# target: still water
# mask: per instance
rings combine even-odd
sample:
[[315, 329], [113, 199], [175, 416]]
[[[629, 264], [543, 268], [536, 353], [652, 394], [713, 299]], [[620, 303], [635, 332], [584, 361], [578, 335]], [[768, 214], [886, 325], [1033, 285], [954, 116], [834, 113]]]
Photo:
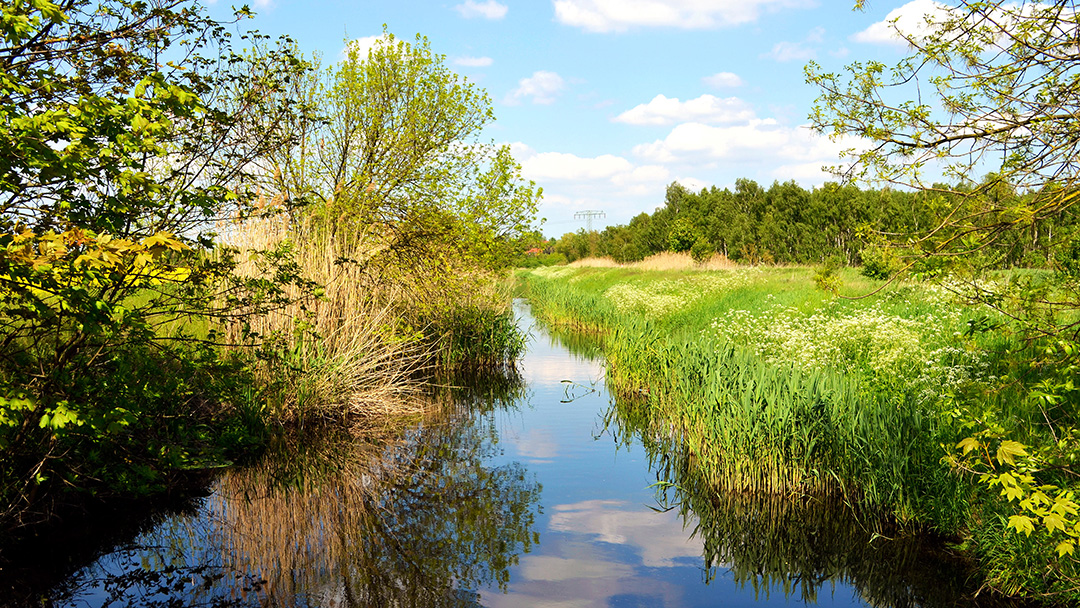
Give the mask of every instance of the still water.
[[358, 439], [327, 439], [272, 455], [259, 465], [226, 473], [214, 482], [210, 495], [183, 512], [169, 514], [138, 535], [106, 551], [47, 593], [53, 606], [540, 606], [565, 608], [613, 606], [886, 606], [894, 608], [969, 605], [965, 569], [926, 540], [885, 538], [868, 530], [842, 508], [806, 496], [780, 500], [720, 495], [695, 482], [670, 432], [628, 403], [617, 403], [604, 387], [602, 363], [588, 342], [556, 337], [535, 325], [525, 302], [516, 303], [519, 322], [531, 332], [530, 348], [520, 365], [521, 379], [485, 384], [444, 399], [443, 413], [404, 431], [372, 431]]

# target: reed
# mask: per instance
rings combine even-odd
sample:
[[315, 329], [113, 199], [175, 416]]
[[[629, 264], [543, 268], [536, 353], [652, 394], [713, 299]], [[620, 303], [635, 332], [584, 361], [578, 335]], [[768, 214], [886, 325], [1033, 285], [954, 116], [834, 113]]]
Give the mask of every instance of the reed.
[[[929, 355], [945, 357], [939, 346], [953, 337], [953, 327], [912, 326], [918, 348], [899, 344], [918, 365], [896, 365], [882, 371], [873, 365], [881, 356], [877, 325], [857, 322], [868, 309], [883, 318], [922, 317], [947, 305], [911, 304], [910, 293], [875, 305], [835, 303], [830, 296], [814, 290], [808, 269], [776, 268], [710, 272], [645, 273], [632, 269], [583, 268], [554, 276], [519, 274], [524, 289], [540, 319], [563, 326], [586, 326], [602, 332], [608, 384], [621, 397], [642, 400], [685, 445], [689, 460], [712, 486], [727, 491], [777, 495], [804, 494], [832, 495], [861, 508], [888, 513], [900, 524], [925, 524], [945, 532], [956, 532], [967, 517], [972, 484], [941, 463], [941, 445], [954, 440], [955, 429], [925, 388], [939, 377], [917, 383]], [[811, 324], [804, 334], [828, 343], [821, 351], [838, 355], [802, 360], [798, 345], [768, 343], [768, 333], [716, 331], [713, 322], [734, 309], [746, 313], [730, 325], [769, 328], [781, 311]], [[962, 325], [962, 317], [951, 316], [942, 321]]]
[[[310, 417], [375, 416], [417, 413], [419, 401], [413, 398], [422, 387], [416, 379], [431, 366], [432, 346], [417, 339], [401, 324], [400, 305], [406, 298], [406, 285], [383, 278], [371, 264], [381, 247], [376, 238], [359, 233], [346, 240], [308, 220], [291, 221], [285, 214], [261, 216], [228, 226], [226, 242], [243, 252], [266, 251], [287, 242], [301, 275], [317, 284], [319, 291], [303, 292], [296, 286], [286, 288], [289, 304], [242, 324], [231, 324], [227, 329], [231, 344], [243, 344], [247, 331], [263, 337], [275, 348], [279, 358], [265, 359], [262, 371], [264, 384], [273, 388], [267, 399], [272, 416], [287, 421]], [[259, 276], [262, 272], [253, 253], [238, 271], [249, 276]]]
[[483, 426], [453, 419], [470, 414], [445, 398], [431, 405], [423, 425], [406, 433], [397, 428], [358, 438], [291, 441], [255, 466], [229, 471], [220, 481], [208, 504], [221, 552], [220, 561], [234, 571], [254, 573], [267, 580], [262, 590], [269, 605], [288, 605], [296, 598], [315, 598], [319, 604], [334, 603], [343, 594], [364, 605], [457, 605], [456, 589], [506, 584], [509, 568], [535, 542], [534, 521], [538, 508], [539, 484], [517, 464], [491, 465], [483, 459], [491, 452], [491, 437]]

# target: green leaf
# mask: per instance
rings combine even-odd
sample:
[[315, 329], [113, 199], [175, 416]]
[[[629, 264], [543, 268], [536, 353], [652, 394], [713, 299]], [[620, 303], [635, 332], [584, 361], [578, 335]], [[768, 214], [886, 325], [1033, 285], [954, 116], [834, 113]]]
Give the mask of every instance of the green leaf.
[[1016, 529], [1017, 533], [1023, 533], [1028, 536], [1034, 531], [1034, 525], [1031, 518], [1023, 515], [1014, 515], [1009, 518], [1009, 521], [1007, 527]]
[[1027, 456], [1026, 446], [1018, 442], [1010, 440], [1003, 440], [997, 451], [997, 459], [1000, 463], [1004, 464], [1015, 465], [1015, 456]]
[[979, 449], [981, 446], [980, 442], [973, 437], [967, 437], [956, 444], [956, 448], [961, 449], [963, 454], [967, 454], [973, 450]]

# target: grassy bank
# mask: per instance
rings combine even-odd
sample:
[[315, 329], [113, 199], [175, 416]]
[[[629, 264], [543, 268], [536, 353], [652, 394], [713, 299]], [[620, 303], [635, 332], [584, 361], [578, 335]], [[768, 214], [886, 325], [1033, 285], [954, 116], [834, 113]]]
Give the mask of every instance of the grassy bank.
[[[530, 299], [535, 313], [548, 323], [602, 333], [609, 383], [622, 397], [647, 405], [656, 426], [681, 439], [699, 476], [718, 489], [777, 495], [825, 494], [839, 497], [866, 518], [867, 525], [926, 531], [967, 540], [984, 562], [986, 576], [1004, 591], [1069, 595], [1070, 558], [1048, 560], [1032, 539], [1007, 531], [1007, 510], [980, 478], [949, 463], [956, 444], [970, 433], [957, 406], [966, 396], [987, 394], [1015, 363], [999, 333], [981, 331], [996, 320], [953, 302], [948, 289], [922, 284], [894, 286], [871, 298], [849, 300], [818, 290], [812, 268], [750, 267], [703, 272], [688, 264], [682, 269], [648, 270], [635, 266], [583, 265], [536, 269], [518, 275], [523, 294]], [[1005, 389], [980, 401], [1019, 421], [1029, 416]], [[880, 285], [849, 270], [841, 270], [843, 294], [866, 294]], [[1041, 586], [1015, 583], [1043, 576]]]
[[[346, 241], [299, 216], [286, 223], [280, 215], [229, 224], [222, 247], [195, 263], [214, 264], [227, 255], [241, 261], [229, 280], [209, 279], [184, 297], [205, 301], [203, 314], [189, 314], [167, 302], [184, 287], [165, 283], [137, 291], [123, 304], [133, 310], [153, 301], [169, 312], [141, 326], [136, 337], [114, 339], [106, 349], [80, 348], [72, 359], [35, 377], [32, 366], [7, 366], [0, 371], [0, 446], [6, 454], [0, 465], [0, 561], [18, 558], [7, 550], [22, 537], [106, 503], [199, 489], [209, 471], [257, 457], [271, 441], [302, 428], [367, 426], [413, 419], [431, 406], [425, 394], [434, 387], [453, 383], [456, 374], [507, 370], [524, 348], [523, 338], [513, 322], [508, 286], [496, 275], [471, 266], [436, 274], [399, 266], [377, 257], [380, 242], [375, 234]], [[23, 359], [52, 347], [49, 342], [15, 341], [7, 346], [26, 350]], [[38, 393], [53, 398], [43, 415]], [[295, 278], [286, 280], [275, 274], [285, 268]], [[212, 315], [214, 309], [232, 310], [228, 315]]]

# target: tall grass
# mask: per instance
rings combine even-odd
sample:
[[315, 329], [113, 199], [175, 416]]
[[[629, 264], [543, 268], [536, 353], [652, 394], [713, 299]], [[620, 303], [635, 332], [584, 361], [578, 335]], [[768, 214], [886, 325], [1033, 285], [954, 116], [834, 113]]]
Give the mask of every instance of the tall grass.
[[[288, 240], [301, 275], [317, 284], [321, 292], [303, 293], [295, 286], [288, 287], [288, 304], [263, 316], [227, 327], [231, 343], [242, 343], [248, 331], [268, 339], [284, 359], [263, 369], [267, 384], [278, 388], [271, 401], [275, 416], [289, 420], [309, 416], [376, 415], [414, 413], [420, 401], [413, 398], [420, 388], [415, 379], [429, 364], [432, 355], [428, 346], [399, 327], [398, 305], [403, 296], [402, 285], [373, 276], [365, 262], [371, 259], [376, 244], [364, 238], [343, 239], [304, 220], [290, 223], [283, 214], [253, 218], [232, 227], [227, 237], [230, 245], [249, 252], [269, 250]], [[253, 258], [240, 268], [240, 272], [257, 276], [260, 271]]]
[[[955, 441], [955, 431], [929, 388], [952, 373], [958, 384], [972, 381], [979, 372], [971, 361], [942, 346], [963, 350], [955, 335], [965, 325], [962, 315], [943, 315], [949, 304], [932, 302], [932, 294], [907, 294], [873, 303], [839, 303], [813, 287], [809, 269], [775, 268], [711, 272], [643, 272], [633, 268], [544, 270], [519, 275], [537, 316], [549, 322], [602, 330], [609, 385], [625, 398], [643, 400], [684, 443], [694, 465], [711, 485], [729, 490], [782, 495], [793, 493], [836, 494], [854, 506], [890, 513], [897, 522], [925, 524], [954, 533], [967, 518], [972, 485], [942, 462], [942, 445]], [[920, 326], [917, 318], [935, 319]]]

